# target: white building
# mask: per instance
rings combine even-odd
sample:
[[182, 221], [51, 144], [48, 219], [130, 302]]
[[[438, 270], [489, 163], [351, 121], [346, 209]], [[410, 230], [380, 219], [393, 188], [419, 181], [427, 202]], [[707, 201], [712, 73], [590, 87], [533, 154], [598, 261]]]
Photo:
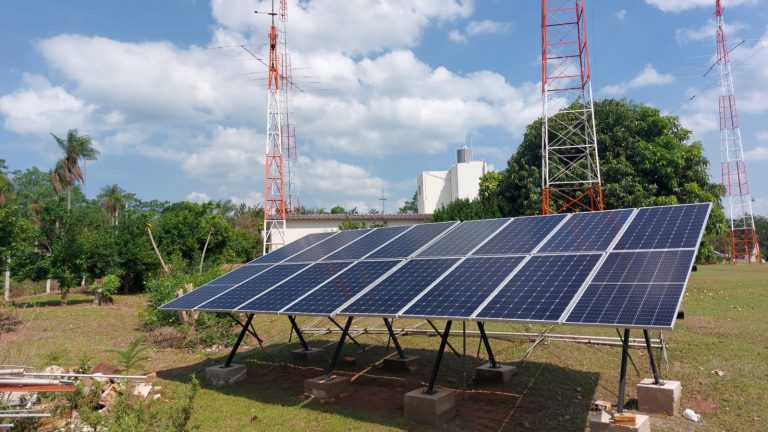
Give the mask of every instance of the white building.
[[339, 225], [345, 220], [360, 221], [364, 222], [368, 225], [376, 225], [384, 223], [388, 226], [414, 225], [431, 221], [431, 215], [425, 214], [396, 214], [374, 215], [318, 214], [287, 215], [285, 244], [287, 244], [311, 233], [332, 232], [339, 231]]
[[418, 212], [422, 214], [432, 214], [438, 209], [457, 199], [474, 199], [479, 195], [479, 189], [480, 177], [486, 173], [486, 161], [472, 161], [472, 149], [465, 146], [457, 149], [457, 162], [447, 171], [424, 171], [417, 177], [417, 200]]

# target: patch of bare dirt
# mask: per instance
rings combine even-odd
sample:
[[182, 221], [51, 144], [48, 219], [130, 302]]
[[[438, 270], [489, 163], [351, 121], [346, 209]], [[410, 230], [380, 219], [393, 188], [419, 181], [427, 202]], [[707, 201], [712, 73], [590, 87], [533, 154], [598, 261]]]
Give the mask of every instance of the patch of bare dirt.
[[711, 413], [716, 411], [721, 407], [718, 403], [712, 400], [699, 395], [695, 395], [687, 401], [686, 407], [693, 409], [696, 413]]

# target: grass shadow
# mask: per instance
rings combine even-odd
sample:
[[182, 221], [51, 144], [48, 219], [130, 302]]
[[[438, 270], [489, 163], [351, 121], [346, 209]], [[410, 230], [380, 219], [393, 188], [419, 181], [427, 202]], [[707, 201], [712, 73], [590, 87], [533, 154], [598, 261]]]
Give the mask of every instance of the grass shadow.
[[42, 307], [65, 306], [93, 303], [93, 299], [83, 298], [73, 299], [69, 299], [66, 305], [62, 305], [60, 298], [47, 298], [43, 299], [28, 299], [21, 301], [14, 302], [15, 307]]

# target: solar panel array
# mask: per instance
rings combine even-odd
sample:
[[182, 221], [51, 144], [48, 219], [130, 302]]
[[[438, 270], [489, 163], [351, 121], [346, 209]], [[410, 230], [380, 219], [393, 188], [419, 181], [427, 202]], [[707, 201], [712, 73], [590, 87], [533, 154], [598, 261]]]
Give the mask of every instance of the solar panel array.
[[672, 328], [711, 206], [710, 203], [582, 213], [389, 227], [309, 235], [237, 269], [161, 307], [168, 310], [193, 310], [221, 312], [276, 313], [293, 315], [403, 317], [538, 323], [560, 323], [619, 327]]

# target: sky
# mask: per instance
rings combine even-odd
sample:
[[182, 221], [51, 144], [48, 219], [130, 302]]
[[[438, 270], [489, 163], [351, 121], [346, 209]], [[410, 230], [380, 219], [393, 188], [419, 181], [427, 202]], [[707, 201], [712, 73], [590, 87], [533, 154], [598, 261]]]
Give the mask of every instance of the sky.
[[[72, 127], [91, 137], [101, 156], [86, 165], [86, 195], [92, 199], [104, 185], [116, 183], [144, 200], [191, 200], [226, 199], [255, 206], [263, 200], [266, 129], [266, 67], [239, 46], [244, 45], [260, 58], [266, 58], [269, 17], [252, 12], [269, 10], [272, 2], [253, 0], [136, 0], [128, 2], [5, 0], [0, 10], [0, 155], [12, 169], [50, 169], [61, 155], [50, 133], [62, 136]], [[383, 189], [387, 212], [392, 212], [414, 193], [420, 171], [449, 169], [457, 147], [471, 143], [476, 159], [485, 159], [492, 169], [501, 170], [520, 143], [525, 126], [541, 115], [540, 78], [540, 1], [531, 0], [288, 0], [288, 39], [296, 86], [292, 107], [297, 133], [301, 203], [306, 207], [380, 208]], [[705, 74], [715, 59], [714, 0], [587, 0], [587, 22], [595, 99], [624, 97], [660, 108], [663, 113], [677, 115], [704, 145], [714, 179], [721, 178], [716, 73]], [[744, 41], [731, 55], [745, 153], [755, 213], [768, 214], [768, 0], [723, 0], [727, 32], [731, 46]]]

